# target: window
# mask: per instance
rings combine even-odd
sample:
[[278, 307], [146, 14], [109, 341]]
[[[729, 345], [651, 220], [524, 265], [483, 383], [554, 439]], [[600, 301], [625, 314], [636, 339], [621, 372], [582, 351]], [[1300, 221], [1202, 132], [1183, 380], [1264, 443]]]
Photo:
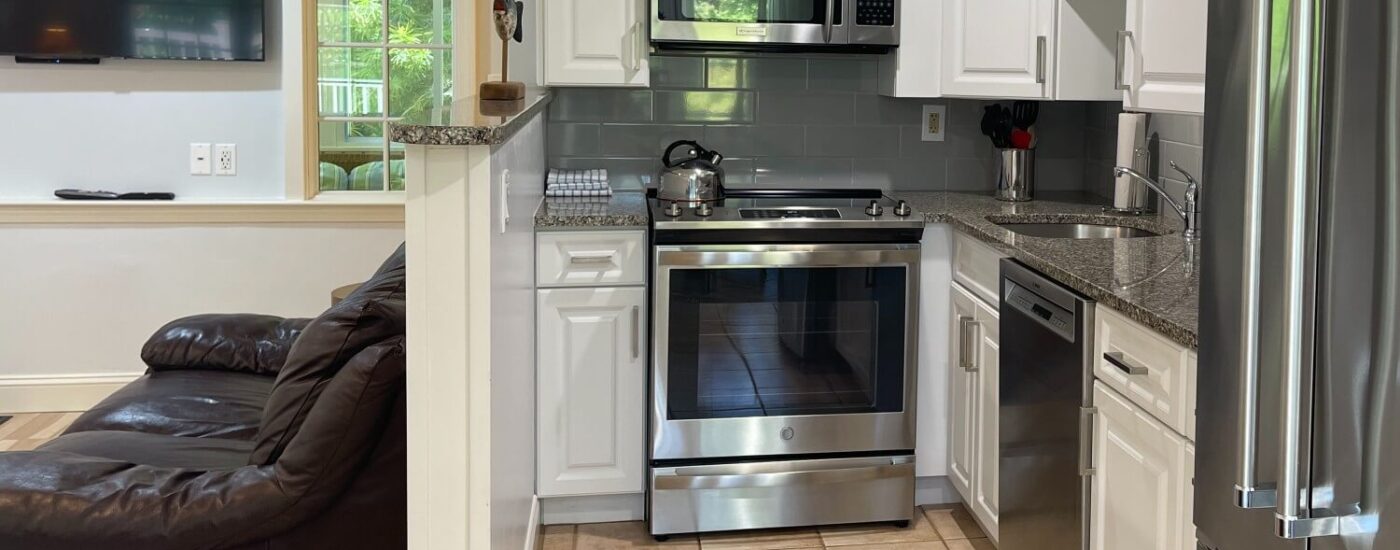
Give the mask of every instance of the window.
[[314, 137], [314, 154], [309, 152], [307, 196], [334, 191], [403, 191], [405, 159], [402, 146], [388, 141], [388, 124], [399, 121], [438, 122], [445, 120], [452, 96], [451, 0], [306, 0], [315, 4], [315, 29], [307, 29], [314, 40], [314, 79], [306, 93], [316, 105], [308, 105], [308, 130]]

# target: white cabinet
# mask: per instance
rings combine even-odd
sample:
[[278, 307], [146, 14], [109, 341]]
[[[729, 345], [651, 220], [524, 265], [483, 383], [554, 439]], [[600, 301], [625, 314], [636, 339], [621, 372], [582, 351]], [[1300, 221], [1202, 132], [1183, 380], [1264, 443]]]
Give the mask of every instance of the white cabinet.
[[1048, 97], [1046, 70], [1053, 32], [1055, 0], [944, 0], [943, 37], [943, 92], [948, 95], [961, 96], [1023, 98], [1039, 99]]
[[1101, 382], [1094, 384], [1093, 472], [1089, 509], [1091, 526], [1089, 548], [1095, 550], [1141, 549], [1146, 550], [1187, 550], [1196, 547], [1191, 526], [1193, 450], [1185, 439]]
[[968, 97], [1079, 100], [1110, 100], [1119, 98], [1112, 81], [1114, 35], [1120, 24], [1124, 5], [1108, 0], [944, 0], [941, 53], [941, 90], [944, 95]]
[[953, 284], [952, 296], [951, 363], [949, 404], [950, 412], [949, 472], [950, 481], [991, 538], [996, 541], [999, 510], [999, 312], [993, 307], [983, 302], [960, 284]]
[[1207, 0], [1128, 0], [1125, 31], [1120, 46], [1124, 73], [1121, 84], [1127, 88], [1123, 93], [1124, 108], [1128, 110], [1202, 114], [1204, 109], [1207, 35]]
[[644, 320], [645, 308], [645, 287], [621, 287], [613, 288], [557, 288], [538, 291], [538, 493], [542, 496], [580, 495], [643, 492], [645, 467], [646, 355]]
[[541, 34], [544, 45], [544, 84], [555, 86], [625, 86], [644, 87], [649, 85], [647, 9], [643, 0], [551, 0], [543, 5], [544, 30]]

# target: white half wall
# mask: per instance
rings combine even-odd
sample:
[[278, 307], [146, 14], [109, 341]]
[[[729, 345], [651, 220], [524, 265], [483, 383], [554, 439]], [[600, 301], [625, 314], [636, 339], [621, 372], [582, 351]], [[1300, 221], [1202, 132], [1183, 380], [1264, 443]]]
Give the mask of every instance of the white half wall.
[[536, 469], [535, 287], [534, 214], [542, 198], [545, 175], [545, 117], [539, 114], [506, 143], [493, 148], [490, 156], [492, 209], [491, 280], [492, 331], [491, 336], [491, 547], [506, 549], [526, 548], [536, 527], [532, 512], [535, 493]]
[[11, 225], [0, 228], [0, 257], [5, 259], [0, 274], [0, 348], [0, 411], [33, 410], [71, 410], [76, 404], [101, 398], [104, 393], [91, 387], [95, 383], [115, 390], [125, 378], [138, 375], [145, 370], [138, 350], [155, 330], [174, 318], [201, 313], [262, 313], [286, 316], [315, 316], [328, 307], [331, 289], [366, 279], [405, 238], [402, 224], [132, 225]]

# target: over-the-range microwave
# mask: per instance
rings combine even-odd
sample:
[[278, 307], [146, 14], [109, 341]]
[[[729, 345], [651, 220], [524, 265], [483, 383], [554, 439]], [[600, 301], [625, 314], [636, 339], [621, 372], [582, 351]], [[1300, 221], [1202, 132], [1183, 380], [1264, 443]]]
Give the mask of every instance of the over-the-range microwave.
[[897, 47], [899, 40], [899, 5], [902, 0], [651, 0], [651, 41], [659, 47], [727, 48], [750, 49], [826, 49], [855, 51], [866, 50], [877, 51]]

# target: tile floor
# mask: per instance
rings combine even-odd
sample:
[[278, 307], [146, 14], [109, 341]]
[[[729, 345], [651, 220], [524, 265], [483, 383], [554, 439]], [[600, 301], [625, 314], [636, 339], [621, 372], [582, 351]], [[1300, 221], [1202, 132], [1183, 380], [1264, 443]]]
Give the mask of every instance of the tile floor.
[[645, 522], [629, 522], [594, 524], [544, 526], [541, 539], [541, 550], [601, 550], [654, 548], [658, 549], [747, 550], [818, 549], [829, 548], [847, 550], [990, 550], [995, 548], [966, 509], [960, 505], [925, 506], [917, 510], [916, 519], [908, 528], [898, 528], [888, 524], [773, 530], [681, 536], [675, 536], [663, 543], [658, 543], [647, 533]]
[[18, 451], [31, 450], [43, 443], [61, 434], [82, 413], [76, 412], [55, 412], [53, 413], [15, 414], [11, 419], [0, 425], [0, 451]]

